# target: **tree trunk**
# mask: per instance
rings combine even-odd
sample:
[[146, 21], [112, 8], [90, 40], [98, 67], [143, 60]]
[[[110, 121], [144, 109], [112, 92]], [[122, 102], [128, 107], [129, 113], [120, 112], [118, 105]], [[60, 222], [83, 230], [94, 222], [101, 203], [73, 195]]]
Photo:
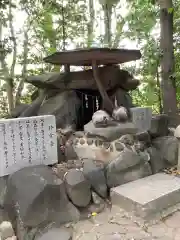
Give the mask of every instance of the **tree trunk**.
[[156, 86], [157, 88], [158, 102], [159, 109], [158, 109], [160, 114], [164, 113], [163, 112], [162, 99], [161, 95], [162, 97], [162, 93], [160, 85], [159, 74], [158, 68], [159, 62], [157, 65], [156, 74], [157, 82]]
[[2, 67], [3, 63], [2, 65], [3, 57], [3, 52], [2, 37], [2, 21], [0, 17], [0, 76], [1, 78]]
[[174, 71], [174, 60], [173, 39], [173, 7], [172, 0], [163, 0], [159, 1], [160, 7], [160, 17], [161, 35], [161, 39], [160, 44], [162, 53], [161, 66], [161, 71], [162, 83], [161, 81], [162, 93], [163, 107], [164, 113], [169, 114], [167, 115], [171, 118], [169, 119], [175, 119], [177, 112], [176, 90], [175, 84]]
[[106, 5], [105, 3], [103, 7], [104, 13], [104, 21], [105, 31], [105, 35], [104, 42], [106, 47], [111, 47], [111, 22], [112, 12], [112, 8], [111, 4], [106, 3]]
[[103, 9], [104, 15], [104, 26], [105, 30], [104, 43], [106, 47], [112, 47], [112, 27], [111, 29], [112, 21], [112, 14], [113, 8], [115, 8], [119, 2], [119, 0], [99, 0], [99, 2], [101, 5]]
[[8, 68], [5, 62], [5, 59], [2, 60], [2, 65], [3, 75], [5, 79], [6, 83], [6, 89], [8, 104], [8, 113], [11, 115], [12, 110], [14, 109], [14, 105], [13, 90], [13, 79], [11, 78], [10, 77]]
[[11, 77], [10, 79], [9, 70], [6, 64], [5, 59], [5, 51], [4, 47], [2, 43], [2, 41], [1, 40], [0, 53], [1, 53], [0, 56], [0, 62], [1, 72], [0, 77], [1, 77], [0, 81], [1, 79], [3, 80], [7, 83], [5, 83], [7, 98], [8, 108], [8, 112], [10, 115], [14, 107], [13, 100], [13, 82]]
[[11, 2], [10, 0], [9, 5], [9, 9], [8, 18], [10, 31], [11, 35], [11, 39], [13, 43], [13, 57], [12, 64], [10, 70], [8, 68], [5, 59], [5, 53], [6, 52], [2, 53], [1, 60], [3, 74], [5, 78], [6, 84], [6, 88], [8, 104], [8, 112], [11, 116], [11, 113], [14, 108], [14, 101], [13, 90], [14, 72], [16, 63], [17, 53], [17, 45], [15, 37], [13, 25], [12, 23], [13, 19]]
[[91, 47], [92, 43], [93, 43], [94, 35], [94, 22], [95, 14], [94, 7], [94, 3], [93, 1], [95, 0], [89, 0], [89, 20], [87, 28], [88, 26], [88, 37], [87, 46], [90, 47]]

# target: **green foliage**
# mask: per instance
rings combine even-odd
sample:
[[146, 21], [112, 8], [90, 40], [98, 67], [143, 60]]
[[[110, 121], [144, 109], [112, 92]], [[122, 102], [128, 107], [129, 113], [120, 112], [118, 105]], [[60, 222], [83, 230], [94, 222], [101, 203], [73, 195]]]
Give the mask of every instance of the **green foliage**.
[[172, 14], [174, 10], [174, 8], [169, 8], [168, 11], [169, 14]]
[[[26, 65], [25, 77], [31, 75], [35, 75], [50, 71], [59, 71], [59, 67], [55, 67], [43, 62], [43, 57], [63, 49], [91, 46], [88, 42], [88, 36], [89, 22], [93, 25], [93, 41], [100, 46], [104, 47], [104, 35], [101, 31], [97, 32], [96, 28], [104, 24], [104, 19], [101, 18], [103, 11], [105, 5], [112, 9], [112, 15], [110, 17], [113, 22], [114, 29], [111, 37], [112, 47], [119, 47], [121, 40], [128, 38], [133, 41], [137, 41], [137, 47], [141, 50], [142, 58], [137, 65], [134, 63], [128, 68], [132, 73], [141, 78], [142, 83], [139, 88], [131, 93], [135, 104], [143, 106], [151, 106], [155, 112], [159, 112], [160, 108], [161, 90], [159, 85], [160, 71], [160, 63], [161, 55], [159, 43], [159, 28], [157, 28], [159, 21], [159, 8], [157, 4], [149, 0], [127, 0], [128, 13], [124, 18], [120, 9], [121, 5], [120, 0], [98, 0], [94, 6], [95, 18], [89, 21], [88, 17], [88, 0], [49, 0], [45, 1], [29, 0], [13, 0], [12, 3], [14, 8], [12, 13], [15, 15], [17, 11], [21, 11], [27, 15], [27, 19], [19, 33], [15, 28], [15, 36], [18, 48], [16, 66], [22, 70], [18, 75], [15, 71], [13, 95], [15, 95], [18, 85], [24, 77], [23, 72], [23, 66]], [[180, 39], [179, 35], [180, 29], [180, 5], [178, 0], [174, 0], [174, 7], [168, 9], [168, 13], [174, 15], [174, 41], [175, 65], [175, 74], [177, 90], [177, 99], [180, 103]], [[9, 0], [0, 0], [0, 20], [3, 27], [9, 32], [3, 40], [3, 49], [7, 63], [8, 58], [13, 52], [13, 41], [9, 27], [8, 8], [9, 4]], [[21, 95], [21, 101], [29, 103], [31, 102], [30, 94], [36, 89], [30, 85], [25, 85], [24, 90]], [[25, 62], [23, 50], [23, 33], [28, 27], [28, 45], [27, 58]], [[5, 96], [0, 94], [0, 107], [3, 113], [7, 113], [7, 104]], [[3, 94], [7, 93], [2, 82], [1, 87]], [[1, 38], [1, 30], [0, 32], [0, 40]], [[0, 71], [0, 79], [2, 77]]]
[[143, 40], [144, 40], [148, 39], [150, 35], [151, 31], [155, 25], [157, 20], [157, 7], [153, 6], [149, 1], [150, 0], [138, 0], [134, 1], [130, 1], [131, 5], [129, 13], [127, 17], [126, 16], [126, 20], [128, 24], [129, 29], [127, 32], [127, 37], [128, 37], [134, 40], [138, 39], [140, 44]]
[[133, 40], [137, 40], [141, 50], [142, 56], [140, 62], [139, 67], [134, 70], [134, 74], [141, 77], [141, 82], [140, 88], [132, 92], [133, 101], [136, 105], [145, 106], [151, 106], [156, 113], [159, 112], [159, 87], [157, 83], [157, 76], [159, 79], [159, 64], [160, 60], [159, 39], [151, 33], [156, 25], [159, 19], [159, 14], [157, 6], [152, 5], [151, 1], [145, 0], [138, 0], [134, 1], [129, 1], [130, 6], [130, 10], [125, 20], [128, 24], [128, 31], [124, 33], [127, 37]]

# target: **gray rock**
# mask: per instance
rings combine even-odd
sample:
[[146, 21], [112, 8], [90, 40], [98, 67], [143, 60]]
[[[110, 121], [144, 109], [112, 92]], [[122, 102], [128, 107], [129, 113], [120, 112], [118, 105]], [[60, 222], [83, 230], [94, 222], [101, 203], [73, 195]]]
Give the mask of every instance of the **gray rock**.
[[[48, 236], [49, 237], [52, 237], [47, 239], [54, 239], [52, 240], [61, 239], [66, 240], [65, 236], [67, 239], [71, 239], [73, 231], [71, 230], [74, 230], [70, 227], [67, 228], [60, 225], [54, 222], [45, 222], [36, 227], [23, 229], [23, 233], [19, 234], [19, 231], [18, 234], [18, 239], [21, 240], [42, 240], [40, 239], [46, 240]], [[21, 230], [22, 232], [22, 229]], [[68, 238], [69, 237], [71, 238]]]
[[159, 172], [165, 168], [167, 167], [167, 163], [164, 160], [162, 154], [161, 156], [161, 152], [154, 147], [152, 146], [153, 147], [149, 147], [147, 150], [150, 156], [150, 164], [152, 171], [153, 174], [155, 174]]
[[57, 151], [58, 159], [58, 163], [64, 162], [65, 160], [65, 155], [62, 151], [60, 147], [60, 142], [58, 138], [57, 139]]
[[16, 235], [18, 239], [19, 240], [33, 240], [34, 238], [34, 234], [33, 235], [32, 232], [34, 233], [35, 230], [37, 229], [34, 227], [33, 226], [32, 231], [31, 230], [29, 235], [28, 232], [29, 234], [28, 227], [25, 227], [23, 223], [19, 217], [19, 214], [18, 217], [16, 219], [15, 223], [14, 223]]
[[[86, 139], [82, 138], [79, 139], [79, 144], [82, 145], [86, 144]], [[97, 143], [97, 141], [95, 142]], [[98, 142], [100, 142], [99, 140]], [[101, 145], [102, 145], [102, 144], [101, 143]], [[98, 146], [99, 145], [97, 145], [97, 146]]]
[[93, 160], [89, 160], [89, 159], [84, 161], [83, 170], [83, 171], [85, 178], [87, 178], [90, 183], [93, 190], [102, 197], [105, 198], [107, 197], [107, 189], [106, 180], [105, 176], [104, 169], [101, 168], [96, 165]]
[[[145, 167], [145, 176], [147, 171], [149, 170], [146, 170], [147, 169], [146, 165], [144, 165], [148, 160], [148, 159], [141, 155], [140, 155], [133, 151], [127, 148], [125, 148], [119, 155], [115, 160], [111, 161], [107, 167], [106, 175], [107, 179], [107, 185], [110, 187], [116, 186], [124, 183], [130, 181], [129, 179], [139, 178], [143, 175], [144, 176], [142, 171]], [[134, 168], [135, 170], [134, 169], [135, 173], [133, 178], [132, 174], [132, 178], [131, 177], [129, 173], [129, 172], [133, 171]], [[140, 165], [141, 166], [139, 170], [138, 169], [136, 170], [137, 167], [135, 167]]]
[[80, 101], [74, 91], [65, 91], [67, 92], [62, 92], [46, 100], [40, 108], [38, 112], [38, 115], [55, 115], [57, 128], [69, 128], [69, 126], [73, 128], [77, 127], [76, 126], [77, 120], [77, 113], [80, 106]]
[[0, 207], [4, 208], [3, 207], [5, 202], [5, 198], [7, 189], [7, 176], [3, 176], [5, 177], [0, 177]]
[[149, 162], [150, 160], [150, 155], [147, 151], [146, 149], [142, 149], [144, 150], [139, 150], [137, 153], [139, 156], [141, 160], [141, 162]]
[[134, 126], [133, 123], [129, 122], [125, 123], [121, 123], [115, 126], [109, 126], [105, 128], [97, 128], [93, 125], [92, 121], [90, 122], [84, 126], [84, 130], [85, 132], [93, 135], [97, 135], [105, 138], [111, 141], [115, 140], [119, 138], [123, 135], [128, 134], [134, 134], [138, 131], [137, 130]]
[[74, 136], [78, 138], [80, 138], [84, 137], [84, 132], [82, 131], [77, 131], [73, 133]]
[[151, 127], [149, 131], [149, 132], [152, 137], [157, 137], [164, 136], [168, 135], [168, 129], [169, 119], [167, 115], [163, 114], [159, 115], [156, 115], [152, 117], [151, 123]]
[[[114, 144], [116, 151], [120, 152], [123, 151], [125, 146], [124, 145], [124, 144], [119, 141], [116, 141]], [[106, 142], [105, 147], [107, 145], [108, 146]], [[110, 144], [109, 143], [109, 145], [110, 145]]]
[[104, 201], [96, 192], [92, 191], [92, 200], [94, 204], [99, 205], [102, 203], [104, 203]]
[[52, 73], [47, 72], [47, 73], [40, 75], [35, 76], [31, 76], [26, 79], [26, 82], [30, 83], [39, 88], [44, 88], [42, 89], [46, 88], [50, 89], [50, 88], [54, 89], [57, 87], [52, 83], [60, 80], [61, 80], [62, 76], [62, 74], [57, 72], [50, 72]]
[[118, 186], [129, 182], [134, 181], [138, 179], [143, 178], [152, 174], [152, 172], [150, 166], [148, 162], [145, 162], [147, 163], [137, 165], [133, 167], [126, 170], [127, 171], [115, 172], [111, 172], [107, 171], [107, 183], [110, 188]]
[[22, 112], [19, 116], [20, 117], [27, 117], [36, 116], [42, 103], [45, 98], [45, 96], [46, 92], [44, 91], [42, 91], [40, 95], [37, 99], [33, 101], [31, 105]]
[[15, 235], [11, 222], [5, 221], [3, 221], [0, 225], [0, 236], [2, 240], [6, 240], [6, 239]]
[[[125, 74], [123, 78], [122, 76], [123, 76], [123, 72], [120, 74], [122, 74], [119, 79], [123, 80], [121, 79], [125, 78], [124, 79], [121, 83], [118, 82], [122, 88], [126, 90], [126, 91], [130, 91], [134, 90], [140, 85], [140, 81], [138, 79], [134, 79], [132, 75], [129, 74], [129, 76], [126, 75]], [[122, 70], [121, 70], [122, 71], [127, 72], [126, 71]], [[125, 76], [126, 76], [128, 77], [126, 78]]]
[[[91, 141], [89, 142], [87, 138], [81, 139], [75, 139], [79, 141], [76, 144], [74, 141], [73, 145], [74, 149], [77, 154], [77, 155], [80, 160], [84, 159], [88, 159], [100, 161], [104, 162], [106, 164], [113, 159], [118, 155], [118, 152], [115, 152], [112, 144], [108, 143], [102, 139], [97, 137], [93, 139], [92, 138], [92, 143]], [[83, 143], [84, 142], [86, 143]]]
[[68, 171], [64, 178], [65, 178], [65, 184], [67, 193], [69, 197], [75, 206], [81, 207], [85, 207], [90, 203], [91, 197], [90, 184], [85, 178], [83, 174], [80, 170], [72, 169]]
[[7, 185], [7, 192], [5, 204], [5, 208], [7, 211], [11, 220], [12, 224], [18, 219], [23, 225], [23, 227], [35, 227], [45, 221], [56, 222], [60, 224], [65, 223], [71, 221], [77, 221], [80, 216], [79, 212], [69, 201], [66, 194], [63, 182], [56, 176], [52, 169], [48, 167], [43, 165], [38, 165], [40, 166], [27, 167], [16, 172], [9, 177]]
[[[54, 88], [52, 89], [58, 88], [61, 90], [63, 89], [67, 90], [76, 89], [83, 89], [98, 90], [96, 82], [94, 79], [94, 77], [92, 69], [87, 69], [89, 70], [81, 71], [74, 71], [67, 73], [60, 73], [56, 72], [46, 73], [42, 75], [34, 76], [29, 77], [26, 81], [26, 82], [30, 83], [39, 88], [45, 88], [49, 89]], [[136, 89], [140, 82], [139, 80], [133, 78], [133, 76], [128, 73], [128, 71], [120, 69], [118, 65], [113, 65], [109, 66], [99, 67], [99, 73], [100, 79], [103, 79], [103, 85], [105, 89], [105, 90], [109, 90], [113, 89], [118, 86], [117, 85], [128, 91]], [[121, 79], [121, 81], [118, 80]]]
[[106, 201], [99, 196], [99, 195], [92, 191], [92, 198], [93, 204], [90, 205], [88, 209], [90, 213], [97, 212], [95, 213], [99, 213], [103, 211], [106, 205], [105, 202]]
[[78, 170], [82, 169], [83, 165], [82, 161], [78, 160], [69, 160], [66, 162], [64, 162], [60, 164], [57, 164], [56, 167], [53, 168], [53, 169], [56, 173], [59, 178], [63, 180], [64, 178], [64, 176], [66, 173], [67, 172], [71, 169], [80, 169]]
[[69, 160], [78, 159], [77, 153], [75, 151], [73, 145], [73, 140], [68, 140], [65, 145], [65, 154], [64, 152], [66, 161]]
[[122, 137], [120, 137], [119, 141], [125, 144], [126, 145], [132, 146], [134, 144], [135, 140], [134, 135], [128, 134], [123, 135]]
[[117, 104], [118, 106], [122, 106], [128, 109], [132, 107], [133, 107], [132, 99], [128, 92], [120, 88], [115, 92], [114, 96], [116, 97]]
[[67, 125], [69, 126], [65, 126], [65, 128], [59, 128], [56, 130], [57, 134], [58, 137], [61, 142], [62, 139], [64, 144], [72, 135], [74, 133], [73, 126]]
[[159, 151], [164, 160], [168, 163], [172, 165], [176, 165], [178, 161], [178, 139], [177, 141], [176, 137], [170, 136], [165, 136], [163, 137], [159, 137], [152, 141], [152, 145]]
[[9, 221], [9, 218], [7, 212], [2, 208], [0, 208], [0, 223], [4, 221]]
[[146, 143], [146, 144], [150, 144], [151, 142], [151, 138], [148, 132], [147, 131], [145, 132], [141, 132], [136, 134], [136, 137], [138, 141], [142, 141]]
[[140, 164], [141, 160], [140, 156], [138, 154], [127, 148], [124, 149], [124, 150], [120, 152], [117, 158], [109, 163], [107, 167], [107, 171], [110, 175], [111, 172], [113, 172], [117, 173], [128, 169], [136, 165]]
[[40, 236], [37, 236], [33, 239], [36, 240], [62, 240], [60, 239], [65, 240], [72, 240], [72, 234], [69, 230], [62, 227], [60, 228], [55, 228], [49, 229], [45, 232], [43, 234], [42, 232]]
[[142, 152], [144, 152], [146, 148], [146, 144], [144, 142], [136, 141], [133, 146], [134, 149], [137, 153], [142, 154]]
[[[18, 240], [17, 237], [18, 236], [14, 236], [6, 238], [6, 240]], [[0, 237], [0, 239], [1, 239], [1, 238]]]
[[13, 110], [11, 114], [12, 117], [15, 118], [19, 117], [21, 113], [25, 111], [25, 108], [26, 110], [29, 106], [29, 104], [18, 104]]
[[178, 139], [180, 139], [180, 125], [178, 126], [177, 127], [174, 132], [174, 136]]
[[175, 132], [175, 128], [168, 128], [168, 135], [170, 136], [174, 136]]

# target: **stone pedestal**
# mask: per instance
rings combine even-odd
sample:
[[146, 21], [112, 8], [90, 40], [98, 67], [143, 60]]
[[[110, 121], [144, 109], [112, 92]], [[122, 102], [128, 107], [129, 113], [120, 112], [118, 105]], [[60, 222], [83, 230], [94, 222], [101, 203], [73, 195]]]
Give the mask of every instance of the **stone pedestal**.
[[148, 107], [135, 107], [130, 109], [132, 117], [132, 121], [134, 125], [138, 130], [138, 132], [144, 132], [149, 130], [151, 126], [152, 113], [152, 109]]

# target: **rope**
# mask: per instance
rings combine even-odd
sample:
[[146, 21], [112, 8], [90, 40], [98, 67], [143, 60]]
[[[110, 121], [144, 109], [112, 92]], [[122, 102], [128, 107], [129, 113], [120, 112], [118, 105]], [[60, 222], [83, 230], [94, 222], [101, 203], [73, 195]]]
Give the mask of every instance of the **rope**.
[[82, 95], [86, 95], [92, 97], [98, 97], [93, 95], [92, 95], [85, 93], [84, 93], [79, 90], [75, 90], [75, 92], [81, 93]]

